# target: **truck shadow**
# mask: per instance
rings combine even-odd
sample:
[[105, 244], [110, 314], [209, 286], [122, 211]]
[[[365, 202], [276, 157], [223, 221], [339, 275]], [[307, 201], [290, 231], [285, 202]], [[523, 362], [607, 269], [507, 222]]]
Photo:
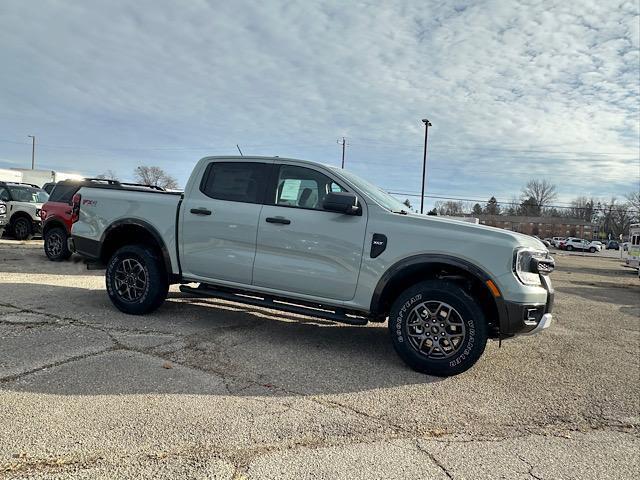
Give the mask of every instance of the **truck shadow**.
[[[37, 318], [32, 324], [18, 313], [0, 314], [0, 327], [10, 333], [2, 341], [6, 348], [0, 349], [0, 389], [67, 395], [161, 394], [166, 393], [253, 396], [334, 394], [433, 382], [441, 379], [414, 372], [405, 365], [393, 350], [385, 322], [364, 327], [341, 325], [328, 321], [217, 300], [193, 298], [178, 292], [171, 292], [169, 300], [156, 312], [143, 316], [129, 316], [117, 311], [110, 302], [104, 290], [31, 284], [27, 293], [21, 292], [21, 307], [51, 316], [52, 322]], [[22, 341], [25, 347], [20, 354], [24, 364], [15, 365], [15, 358], [2, 358], [16, 351]], [[21, 373], [7, 375], [3, 367], [13, 364]], [[42, 297], [57, 301], [40, 308]], [[17, 291], [19, 284], [2, 284], [8, 290]], [[84, 338], [81, 343], [70, 341], [75, 336]], [[29, 336], [38, 339], [30, 343]]]

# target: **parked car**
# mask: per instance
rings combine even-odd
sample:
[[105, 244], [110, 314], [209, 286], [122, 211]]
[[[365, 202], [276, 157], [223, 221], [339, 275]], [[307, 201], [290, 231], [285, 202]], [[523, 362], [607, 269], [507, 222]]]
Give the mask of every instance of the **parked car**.
[[[44, 251], [48, 258], [53, 261], [67, 260], [72, 254], [68, 247], [68, 240], [72, 224], [72, 200], [77, 191], [83, 186], [94, 185], [122, 185], [119, 181], [93, 178], [89, 178], [82, 180], [65, 180], [56, 183], [47, 202], [43, 206], [41, 210], [41, 217], [43, 225]], [[129, 185], [144, 186], [136, 184], [124, 184]], [[146, 187], [157, 189], [159, 187]]]
[[537, 239], [543, 243], [546, 247], [550, 247], [551, 246], [550, 242], [548, 242], [545, 238], [544, 240], [537, 236], [538, 235], [533, 235], [533, 237]]
[[0, 182], [0, 200], [6, 204], [8, 221], [7, 231], [19, 240], [23, 240], [30, 239], [32, 236], [41, 232], [41, 225], [40, 210], [43, 204], [48, 198], [48, 194], [36, 185], [16, 182]]
[[555, 248], [560, 248], [560, 243], [565, 240], [565, 237], [553, 237], [551, 241], [552, 246], [557, 247]]
[[223, 299], [355, 325], [387, 321], [391, 340], [399, 356], [416, 371], [442, 376], [454, 375], [469, 369], [482, 355], [488, 338], [503, 339], [520, 334], [540, 332], [550, 326], [554, 294], [549, 277], [555, 263], [542, 243], [530, 236], [490, 227], [412, 213], [392, 196], [347, 171], [307, 161], [270, 157], [205, 157], [197, 163], [183, 194], [112, 185], [91, 185], [80, 188], [73, 200], [71, 249], [106, 269], [107, 292], [115, 307], [128, 314], [146, 314], [164, 303], [170, 283], [199, 283], [198, 288], [182, 285], [181, 290], [197, 296]]
[[573, 237], [570, 237], [560, 244], [562, 249], [569, 251], [577, 250], [580, 251], [588, 251], [594, 253], [601, 250], [602, 246], [599, 242], [593, 242], [591, 241]]
[[620, 245], [618, 241], [611, 240], [607, 243], [606, 248], [607, 249], [611, 249], [618, 250], [620, 249]]
[[42, 189], [48, 193], [50, 196], [56, 184], [56, 182], [48, 182], [43, 184]]
[[3, 235], [5, 229], [8, 222], [7, 217], [7, 208], [6, 204], [2, 201], [0, 201], [0, 239]]

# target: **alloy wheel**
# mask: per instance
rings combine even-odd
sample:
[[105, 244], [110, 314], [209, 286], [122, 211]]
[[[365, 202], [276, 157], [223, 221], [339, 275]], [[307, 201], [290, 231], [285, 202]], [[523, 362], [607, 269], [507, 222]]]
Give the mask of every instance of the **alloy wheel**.
[[463, 318], [457, 310], [447, 303], [433, 300], [420, 303], [411, 310], [407, 321], [408, 337], [411, 345], [419, 353], [433, 359], [450, 357], [460, 350], [467, 334]]
[[14, 226], [14, 234], [17, 238], [22, 239], [26, 238], [28, 236], [29, 232], [29, 226], [25, 220], [24, 219], [21, 219], [17, 220]]
[[146, 271], [142, 264], [138, 260], [131, 258], [124, 258], [118, 265], [115, 271], [114, 282], [116, 292], [120, 298], [128, 302], [135, 302], [141, 299], [147, 289], [148, 283], [148, 279]]
[[46, 243], [47, 251], [50, 256], [56, 258], [61, 255], [63, 247], [63, 240], [58, 233], [51, 233], [47, 238], [47, 245]]

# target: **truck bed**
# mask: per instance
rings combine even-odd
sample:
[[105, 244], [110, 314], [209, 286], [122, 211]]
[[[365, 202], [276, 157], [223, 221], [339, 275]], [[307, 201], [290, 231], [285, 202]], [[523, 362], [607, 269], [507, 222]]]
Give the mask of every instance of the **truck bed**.
[[95, 255], [109, 230], [122, 225], [139, 225], [147, 227], [158, 234], [164, 241], [170, 256], [172, 268], [177, 271], [178, 260], [176, 253], [176, 225], [179, 205], [182, 197], [182, 192], [155, 190], [139, 186], [99, 184], [81, 188], [78, 192], [81, 197], [80, 220], [73, 225], [72, 234], [76, 239], [75, 247], [79, 253], [90, 257]]

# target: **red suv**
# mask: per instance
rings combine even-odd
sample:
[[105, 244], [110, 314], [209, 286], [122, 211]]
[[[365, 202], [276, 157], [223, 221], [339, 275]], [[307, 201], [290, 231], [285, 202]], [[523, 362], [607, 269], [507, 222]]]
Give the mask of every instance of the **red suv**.
[[71, 256], [71, 252], [68, 248], [67, 243], [72, 224], [72, 201], [73, 197], [80, 187], [89, 182], [86, 181], [62, 181], [57, 183], [51, 192], [49, 199], [43, 206], [40, 213], [42, 222], [44, 245], [44, 249], [47, 256], [50, 260], [55, 261], [66, 260]]

